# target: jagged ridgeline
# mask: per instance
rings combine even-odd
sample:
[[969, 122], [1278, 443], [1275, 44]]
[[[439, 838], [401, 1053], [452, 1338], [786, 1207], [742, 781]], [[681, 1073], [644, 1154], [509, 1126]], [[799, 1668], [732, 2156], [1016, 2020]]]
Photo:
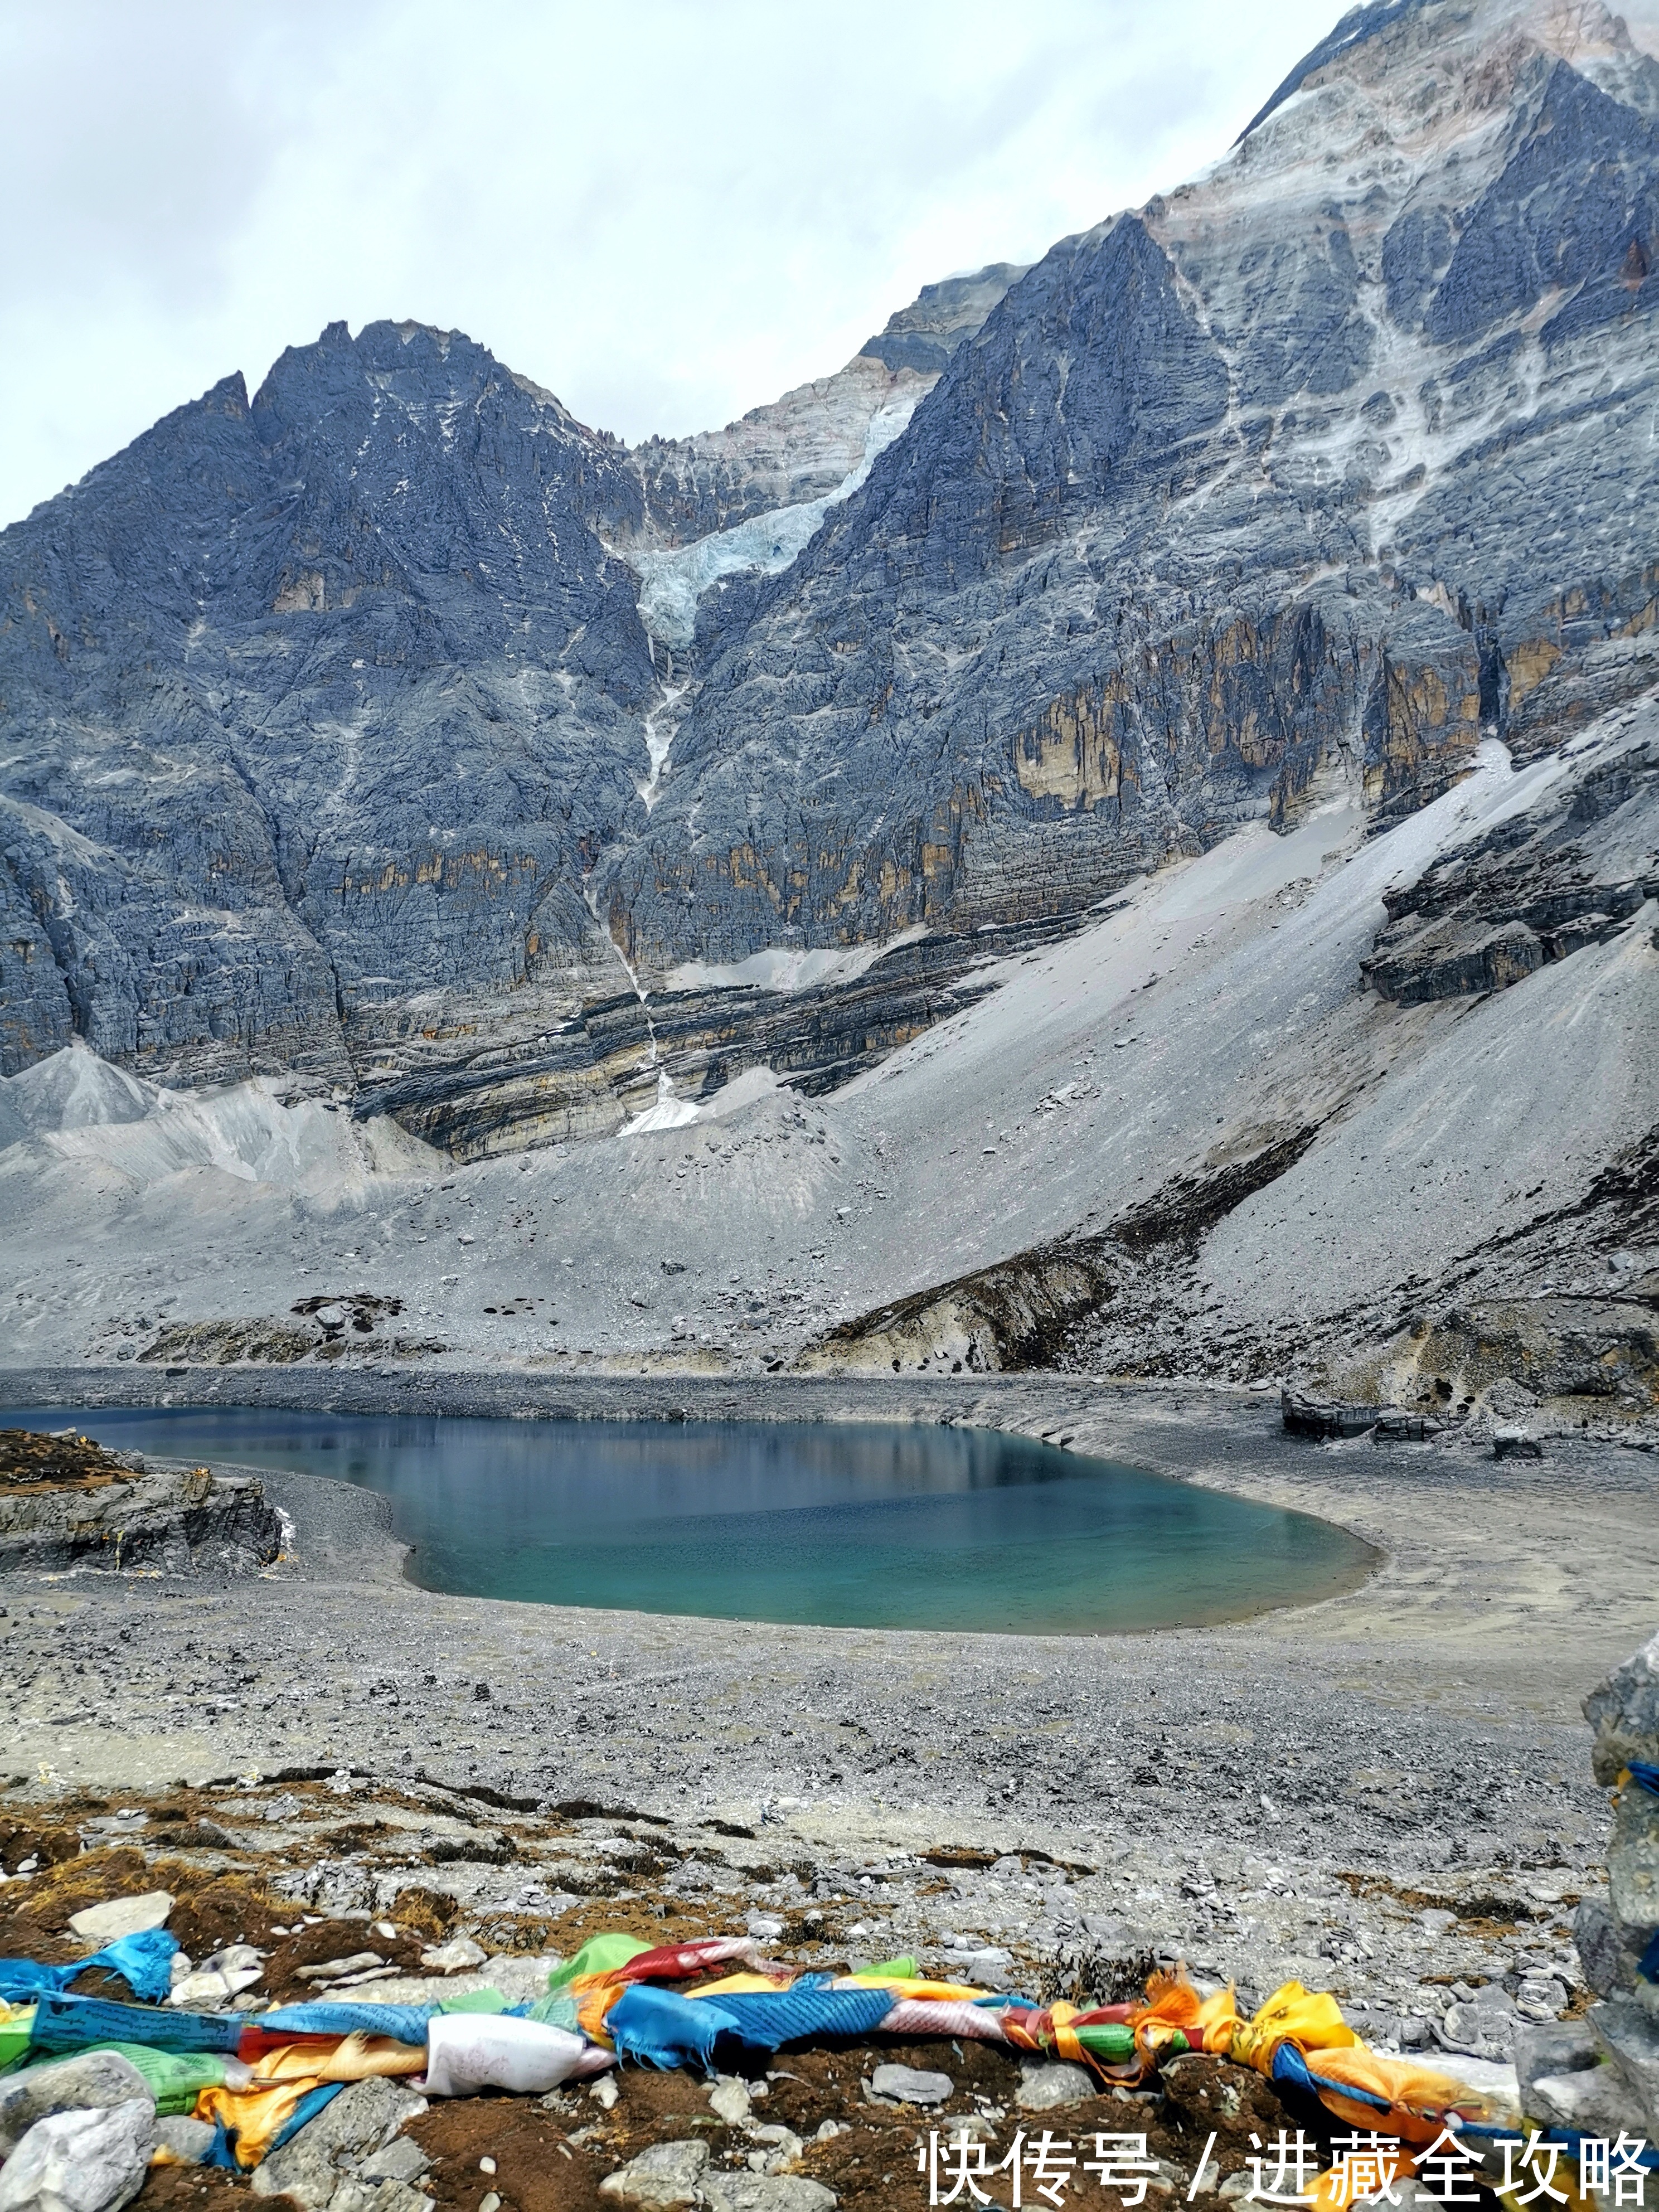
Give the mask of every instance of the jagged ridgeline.
[[[176, 1082], [276, 1072], [378, 1097], [462, 1149], [616, 1125], [648, 1048], [629, 1032], [617, 1078], [592, 1009], [757, 953], [868, 945], [921, 925], [949, 938], [1080, 917], [1130, 876], [1263, 816], [1286, 827], [1328, 777], [1360, 780], [1376, 828], [1404, 819], [1463, 775], [1484, 727], [1528, 757], [1655, 681], [1659, 69], [1611, 13], [1484, 0], [1392, 0], [1346, 17], [1206, 177], [1054, 246], [1039, 263], [933, 286], [844, 368], [714, 434], [629, 451], [462, 336], [383, 323], [286, 352], [252, 400], [234, 375], [1, 537], [0, 1071], [15, 1072], [81, 1036], [109, 1060]], [[719, 1008], [692, 1021], [708, 1081], [764, 1056], [831, 1080], [915, 1027], [865, 981], [855, 1018], [820, 1007], [807, 1041]]]

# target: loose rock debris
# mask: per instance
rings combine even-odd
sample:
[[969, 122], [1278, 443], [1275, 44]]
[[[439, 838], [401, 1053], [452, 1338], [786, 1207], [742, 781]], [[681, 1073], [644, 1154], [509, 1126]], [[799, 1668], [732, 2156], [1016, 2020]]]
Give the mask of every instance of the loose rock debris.
[[[1488, 2195], [1498, 2130], [1659, 2133], [1644, 1932], [1659, 1817], [1659, 1638], [1590, 1698], [1597, 1778], [1617, 1792], [1613, 1899], [1571, 1899], [1593, 2006], [1564, 1958], [1558, 1976], [1480, 1972], [1512, 1961], [1524, 1914], [1513, 1897], [1468, 1889], [1440, 1903], [1357, 1871], [1347, 1878], [1357, 1923], [1377, 1905], [1440, 1948], [1449, 2000], [1420, 2033], [1346, 1978], [1344, 2008], [1290, 1984], [1248, 2021], [1256, 1998], [1154, 1968], [1140, 2003], [1133, 1986], [1152, 1961], [1109, 1949], [1063, 1961], [947, 1935], [926, 1958], [869, 1965], [864, 1907], [874, 1878], [842, 1874], [852, 1896], [815, 1881], [826, 1902], [789, 1914], [765, 1909], [799, 1874], [764, 1863], [752, 1836], [693, 1840], [624, 1809], [493, 1803], [422, 1782], [308, 1771], [174, 1790], [138, 1804], [18, 1790], [0, 1831], [0, 1954], [48, 1967], [71, 1966], [93, 1933], [154, 1941], [162, 1918], [179, 1946], [171, 2002], [144, 2015], [107, 1965], [77, 1973], [67, 1997], [0, 2011], [0, 2205], [46, 2206], [66, 2159], [98, 2182], [87, 2206], [215, 2204], [247, 2185], [240, 2170], [191, 2162], [237, 2149], [222, 2123], [248, 2063], [314, 2022], [334, 2031], [301, 2056], [364, 2077], [324, 2083], [281, 2117], [252, 2188], [319, 2212], [507, 2212], [692, 2205], [705, 2212], [817, 2212], [935, 2203], [963, 2171], [977, 2176], [971, 2201], [1084, 2202], [1225, 2205], [1260, 2190], [1285, 2142], [1338, 2208], [1346, 2098], [1358, 2080], [1381, 2080], [1397, 2102], [1381, 2114], [1420, 2155], [1424, 2069], [1407, 2057], [1414, 2044], [1464, 2085], [1451, 2116], [1472, 2148], [1468, 2183]], [[674, 2020], [773, 1996], [781, 1975], [808, 2002], [834, 1979], [898, 2003], [951, 2005], [963, 2033], [822, 2036], [805, 2048], [723, 2042], [712, 2065], [634, 2066], [534, 2094], [441, 2096], [435, 2024], [411, 2069], [386, 2037], [337, 2041], [348, 2020], [396, 2024], [365, 2007], [436, 2007], [448, 2040], [568, 2037], [584, 2069], [626, 2047], [619, 1991], [650, 2009], [664, 1990]], [[203, 2090], [188, 2112], [134, 2100], [117, 2053], [69, 2058], [33, 2022], [88, 1997], [119, 2004], [161, 2042], [217, 2040], [227, 2093]], [[882, 1869], [884, 1903], [1008, 1874], [1010, 1858], [948, 1844]], [[905, 1975], [961, 1983], [967, 1959], [1000, 1975], [991, 2041], [964, 1993], [893, 1999]], [[687, 1867], [707, 1869], [700, 1902], [673, 1894]], [[288, 2017], [287, 2008], [320, 2001], [354, 2010]], [[485, 1902], [507, 1866], [516, 1891]], [[80, 2101], [56, 2112], [52, 2082]]]

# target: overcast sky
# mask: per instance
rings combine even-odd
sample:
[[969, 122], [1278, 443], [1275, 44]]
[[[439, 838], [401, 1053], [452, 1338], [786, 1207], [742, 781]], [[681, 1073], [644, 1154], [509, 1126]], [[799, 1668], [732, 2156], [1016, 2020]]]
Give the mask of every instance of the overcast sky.
[[995, 259], [1030, 260], [1054, 240], [1191, 173], [1218, 155], [1292, 64], [1330, 27], [1342, 0], [0, 0], [0, 79], [8, 91], [0, 166], [7, 214], [0, 258], [0, 524], [15, 518], [233, 368], [255, 386], [283, 345], [312, 340], [326, 321], [412, 318], [464, 330], [562, 398], [583, 420], [629, 439], [714, 427], [843, 361], [926, 281]]

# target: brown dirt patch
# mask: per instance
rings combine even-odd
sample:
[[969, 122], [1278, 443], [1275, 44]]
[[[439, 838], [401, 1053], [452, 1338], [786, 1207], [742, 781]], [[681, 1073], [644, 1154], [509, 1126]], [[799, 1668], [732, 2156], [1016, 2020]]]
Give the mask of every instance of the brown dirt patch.
[[[285, 2003], [330, 1998], [374, 2000], [377, 1993], [374, 1984], [335, 1991], [296, 1978], [296, 1970], [374, 1952], [387, 1966], [396, 1966], [409, 1975], [424, 1974], [420, 1956], [428, 1939], [422, 1935], [403, 1932], [388, 1939], [366, 1922], [328, 1919], [304, 1928], [289, 1938], [274, 1937], [260, 1990]], [[280, 1924], [292, 1924], [293, 1907]]]
[[0, 1429], [0, 1494], [53, 1491], [91, 1490], [139, 1480], [142, 1470], [87, 1437], [72, 1433], [61, 1437], [26, 1430]]
[[443, 1941], [459, 1918], [459, 1908], [453, 1898], [416, 1886], [398, 1891], [389, 1917], [394, 1924], [409, 1929], [431, 1941]]
[[0, 1820], [0, 1863], [10, 1876], [32, 1856], [43, 1866], [52, 1866], [77, 1858], [81, 1848], [77, 1834], [70, 1828], [25, 1817]]
[[[544, 2111], [538, 2100], [488, 2096], [438, 2103], [405, 2129], [434, 2161], [426, 2180], [437, 2207], [474, 2212], [485, 2194], [494, 2190], [517, 2212], [614, 2212], [614, 2201], [599, 2197], [598, 2183], [621, 2161], [567, 2142], [566, 2129], [579, 2124]], [[479, 2170], [479, 2159], [494, 2157], [497, 2170], [492, 2176]]]
[[[233, 2205], [246, 2212], [247, 2197], [246, 2183], [222, 2169], [168, 2166], [150, 2167], [137, 2201], [148, 2212], [230, 2212]], [[258, 2200], [274, 2212], [301, 2212], [294, 2199], [285, 2195]]]

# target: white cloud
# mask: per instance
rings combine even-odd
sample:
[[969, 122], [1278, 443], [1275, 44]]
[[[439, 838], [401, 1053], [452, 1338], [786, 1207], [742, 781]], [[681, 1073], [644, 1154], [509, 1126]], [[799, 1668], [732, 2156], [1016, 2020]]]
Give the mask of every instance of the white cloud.
[[235, 367], [254, 385], [284, 344], [309, 342], [328, 320], [409, 316], [465, 330], [592, 422], [633, 439], [714, 426], [843, 361], [926, 281], [994, 259], [1023, 259], [1212, 160], [1332, 18], [1334, 0], [1282, 0], [1272, 9], [1182, 0], [1152, 10], [1126, 0], [796, 0], [484, 1], [465, 10], [429, 0], [368, 0], [352, 9], [294, 0], [274, 10], [246, 0], [58, 0], [0, 14], [0, 69], [13, 96], [0, 158], [9, 236], [0, 287], [0, 520], [15, 517]]

